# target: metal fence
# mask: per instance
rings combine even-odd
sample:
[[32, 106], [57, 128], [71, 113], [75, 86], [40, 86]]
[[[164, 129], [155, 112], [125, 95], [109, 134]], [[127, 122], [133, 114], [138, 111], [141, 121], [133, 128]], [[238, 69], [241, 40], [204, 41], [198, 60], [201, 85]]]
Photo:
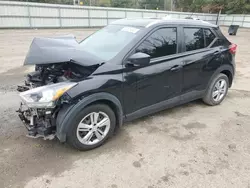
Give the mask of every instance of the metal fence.
[[239, 25], [241, 27], [250, 28], [250, 15], [234, 14], [228, 15], [222, 14], [221, 16], [220, 14], [219, 24], [225, 26], [235, 25]]
[[[187, 12], [182, 12], [160, 11], [153, 10], [135, 9], [130, 9], [95, 7], [80, 6], [62, 5], [48, 4], [36, 3], [20, 2], [0, 1], [0, 28], [57, 28], [80, 27], [99, 27], [104, 26], [118, 19], [125, 18], [132, 18], [159, 17], [163, 17], [171, 15], [172, 18], [184, 18], [190, 16], [198, 18], [215, 24], [216, 20], [216, 14], [193, 13]], [[222, 15], [220, 17], [220, 24], [225, 25], [237, 24], [244, 27], [250, 27], [250, 16], [244, 15], [232, 15], [228, 16]]]
[[192, 13], [159, 11], [138, 9], [131, 9], [111, 8], [97, 7], [77, 6], [34, 3], [18, 2], [0, 1], [0, 28], [38, 28], [77, 27], [97, 27], [104, 26], [115, 20], [123, 18], [130, 18], [135, 17], [139, 18], [146, 17], [164, 17], [170, 15], [174, 18], [184, 18], [191, 15], [201, 19], [206, 20], [210, 22], [215, 23], [216, 19], [216, 15], [212, 14]]

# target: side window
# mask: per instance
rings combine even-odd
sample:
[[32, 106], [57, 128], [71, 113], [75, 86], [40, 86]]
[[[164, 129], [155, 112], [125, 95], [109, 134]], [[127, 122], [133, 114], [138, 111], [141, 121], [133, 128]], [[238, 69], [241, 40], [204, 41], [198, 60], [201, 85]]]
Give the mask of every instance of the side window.
[[136, 52], [140, 52], [145, 53], [151, 56], [151, 58], [155, 58], [169, 55], [176, 54], [177, 50], [177, 29], [175, 28], [163, 28], [156, 31], [147, 38], [136, 50]]
[[221, 39], [217, 39], [212, 46], [213, 47], [221, 46], [225, 45], [225, 40]]
[[204, 29], [205, 41], [205, 45], [206, 43], [205, 47], [209, 46], [213, 41], [216, 37], [211, 31], [210, 29]]
[[186, 51], [190, 51], [204, 48], [205, 46], [204, 40], [203, 29], [201, 28], [184, 28], [184, 32], [185, 42]]

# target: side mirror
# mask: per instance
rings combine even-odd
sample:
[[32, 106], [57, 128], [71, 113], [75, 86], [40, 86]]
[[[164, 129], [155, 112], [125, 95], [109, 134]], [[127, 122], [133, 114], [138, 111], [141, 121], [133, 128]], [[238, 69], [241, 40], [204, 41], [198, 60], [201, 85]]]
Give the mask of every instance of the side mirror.
[[128, 59], [129, 64], [137, 65], [138, 66], [142, 65], [146, 65], [150, 63], [150, 55], [143, 53], [140, 52], [136, 53], [130, 56]]

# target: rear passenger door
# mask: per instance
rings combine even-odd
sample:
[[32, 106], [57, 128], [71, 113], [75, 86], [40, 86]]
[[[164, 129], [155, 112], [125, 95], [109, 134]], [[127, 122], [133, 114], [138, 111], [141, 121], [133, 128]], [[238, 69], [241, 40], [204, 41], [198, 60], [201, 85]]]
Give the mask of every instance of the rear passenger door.
[[[182, 32], [183, 30], [183, 44], [182, 48], [183, 60], [183, 77], [182, 94], [190, 92], [195, 92], [199, 93], [206, 89], [207, 80], [210, 78], [208, 72], [212, 72], [211, 71], [209, 66], [217, 66], [221, 62], [217, 58], [220, 54], [220, 49], [217, 47], [212, 47], [212, 45], [216, 40], [216, 36], [210, 28], [192, 27], [183, 27]], [[212, 64], [215, 63], [215, 65]]]

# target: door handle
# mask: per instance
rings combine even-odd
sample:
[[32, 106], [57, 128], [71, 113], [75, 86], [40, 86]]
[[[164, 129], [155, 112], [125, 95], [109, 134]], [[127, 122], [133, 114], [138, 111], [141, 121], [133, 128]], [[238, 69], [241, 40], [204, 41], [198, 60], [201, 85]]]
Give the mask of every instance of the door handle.
[[214, 55], [219, 55], [221, 51], [216, 51], [215, 50]]
[[180, 65], [176, 65], [174, 66], [169, 70], [172, 71], [176, 71], [182, 68], [184, 66]]

